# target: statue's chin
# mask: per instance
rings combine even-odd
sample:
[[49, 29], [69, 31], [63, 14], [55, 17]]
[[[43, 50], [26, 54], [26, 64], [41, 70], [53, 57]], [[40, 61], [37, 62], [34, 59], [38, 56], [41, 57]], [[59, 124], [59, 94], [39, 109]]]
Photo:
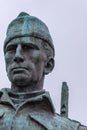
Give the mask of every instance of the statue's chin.
[[31, 83], [31, 78], [29, 76], [21, 74], [16, 74], [18, 75], [13, 75], [15, 76], [11, 77], [11, 82], [15, 84], [15, 85], [20, 87], [21, 85], [21, 87], [24, 86], [28, 85], [29, 83], [30, 81]]

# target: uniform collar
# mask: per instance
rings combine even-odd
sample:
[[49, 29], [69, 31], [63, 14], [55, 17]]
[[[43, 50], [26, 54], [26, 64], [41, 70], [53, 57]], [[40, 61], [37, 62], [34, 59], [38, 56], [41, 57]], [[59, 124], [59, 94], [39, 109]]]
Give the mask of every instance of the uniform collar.
[[[48, 106], [49, 104], [50, 110], [52, 113], [55, 113], [55, 110], [51, 99], [50, 96], [49, 92], [48, 92], [44, 90], [42, 90], [42, 94], [40, 91], [36, 91], [32, 93], [30, 93], [31, 95], [34, 94], [34, 96], [33, 96], [27, 100], [26, 99], [24, 103], [22, 103], [22, 105], [29, 102], [34, 102], [41, 101], [45, 101], [46, 105]], [[8, 88], [3, 88], [0, 92], [1, 97], [0, 100], [1, 103], [6, 104], [4, 103], [11, 105], [14, 109], [15, 107], [15, 106], [11, 99], [9, 95], [9, 91], [10, 92], [12, 91]]]

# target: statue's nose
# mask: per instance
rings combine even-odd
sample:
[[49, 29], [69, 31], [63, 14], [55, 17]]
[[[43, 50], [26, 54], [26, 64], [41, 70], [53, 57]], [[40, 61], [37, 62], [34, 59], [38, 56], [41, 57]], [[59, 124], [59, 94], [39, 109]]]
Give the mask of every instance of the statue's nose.
[[16, 49], [14, 60], [16, 62], [23, 62], [24, 60], [24, 59], [22, 51], [22, 46], [19, 44]]

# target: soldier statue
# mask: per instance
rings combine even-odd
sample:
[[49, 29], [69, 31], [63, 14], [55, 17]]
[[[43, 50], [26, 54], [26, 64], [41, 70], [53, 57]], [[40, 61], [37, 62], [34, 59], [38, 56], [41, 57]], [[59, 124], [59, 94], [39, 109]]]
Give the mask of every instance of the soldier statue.
[[52, 39], [47, 26], [46, 25], [46, 24], [36, 17], [30, 15], [24, 12], [21, 12], [16, 19], [13, 20], [9, 25], [7, 30], [6, 37], [4, 44], [4, 54], [6, 66], [6, 69], [7, 75], [11, 83], [11, 89], [9, 88], [5, 88], [1, 89], [0, 94], [0, 130], [87, 130], [87, 127], [82, 125], [78, 122], [62, 116], [56, 113], [51, 100], [49, 93], [43, 89], [43, 86], [45, 75], [49, 74], [53, 69], [54, 67], [54, 61], [55, 51]]

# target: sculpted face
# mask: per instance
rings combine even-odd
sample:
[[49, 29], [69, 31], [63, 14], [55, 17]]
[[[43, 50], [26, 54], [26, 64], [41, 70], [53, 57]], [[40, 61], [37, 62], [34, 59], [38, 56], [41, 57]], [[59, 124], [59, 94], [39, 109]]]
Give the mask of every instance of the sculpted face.
[[39, 39], [32, 37], [19, 37], [21, 38], [16, 38], [12, 40], [6, 45], [5, 50], [5, 55], [6, 69], [8, 77], [11, 82], [12, 83], [16, 84], [18, 86], [23, 86], [32, 85], [32, 83], [36, 83], [40, 81], [44, 74], [44, 69], [46, 64], [47, 58], [46, 54], [44, 52], [41, 44], [42, 40], [40, 39]]

